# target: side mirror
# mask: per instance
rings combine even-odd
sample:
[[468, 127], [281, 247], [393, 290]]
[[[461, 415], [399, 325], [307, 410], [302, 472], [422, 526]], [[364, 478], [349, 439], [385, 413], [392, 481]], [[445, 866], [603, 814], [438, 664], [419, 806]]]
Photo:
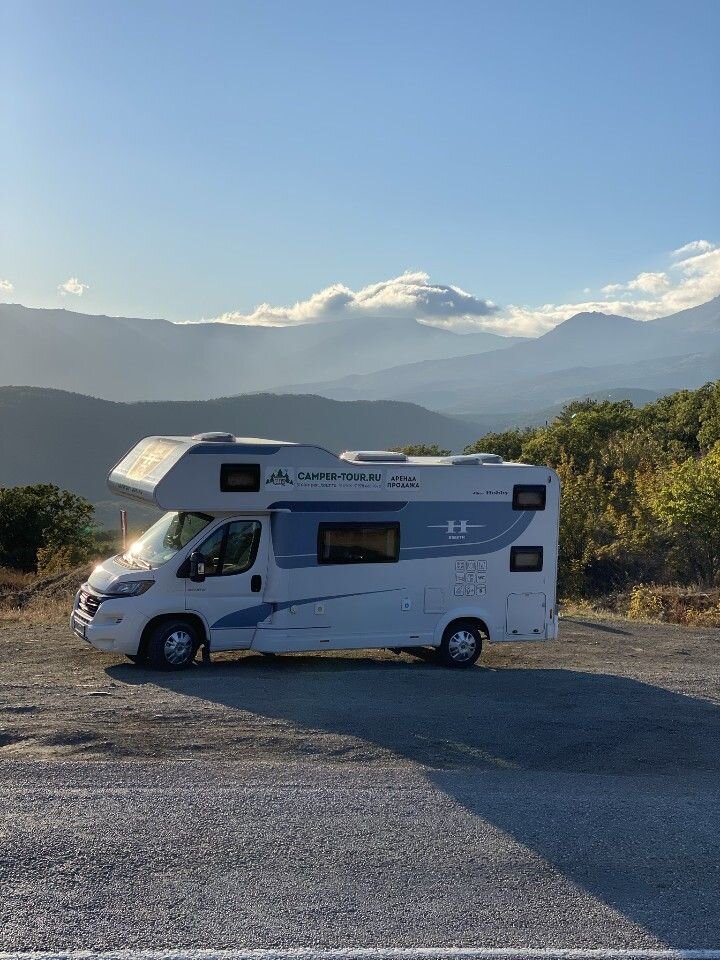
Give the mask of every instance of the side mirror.
[[190, 556], [189, 563], [189, 578], [192, 582], [201, 583], [205, 581], [205, 558], [203, 554], [198, 551], [193, 551]]

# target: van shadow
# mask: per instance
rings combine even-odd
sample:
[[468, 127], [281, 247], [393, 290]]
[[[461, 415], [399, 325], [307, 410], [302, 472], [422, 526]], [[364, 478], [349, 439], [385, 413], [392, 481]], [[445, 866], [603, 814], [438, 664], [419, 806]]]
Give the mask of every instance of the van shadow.
[[[494, 825], [554, 866], [562, 875], [672, 947], [714, 947], [720, 940], [720, 827], [720, 709], [715, 704], [616, 676], [551, 669], [443, 670], [435, 665], [354, 658], [291, 657], [274, 659], [246, 656], [177, 674], [158, 674], [124, 665], [108, 668], [116, 682], [150, 685], [261, 717], [284, 721], [310, 737], [318, 733], [365, 743], [368, 747], [424, 767], [429, 780], [474, 815]], [[290, 744], [286, 760], [309, 758], [299, 747], [295, 757]], [[321, 748], [313, 757], [323, 760]]]

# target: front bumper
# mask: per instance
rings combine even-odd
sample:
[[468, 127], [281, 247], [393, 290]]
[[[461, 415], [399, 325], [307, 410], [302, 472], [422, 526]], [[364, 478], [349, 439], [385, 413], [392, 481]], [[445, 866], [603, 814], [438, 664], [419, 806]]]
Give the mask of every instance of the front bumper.
[[137, 654], [139, 646], [143, 623], [128, 607], [127, 599], [104, 599], [98, 606], [94, 615], [90, 615], [79, 603], [82, 589], [76, 594], [70, 619], [70, 628], [77, 636], [103, 652], [114, 652], [131, 655]]

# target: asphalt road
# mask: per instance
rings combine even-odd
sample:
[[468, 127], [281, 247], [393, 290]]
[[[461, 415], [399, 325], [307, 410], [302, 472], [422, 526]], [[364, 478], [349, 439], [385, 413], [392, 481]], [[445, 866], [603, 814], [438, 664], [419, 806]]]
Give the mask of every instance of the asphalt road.
[[[67, 674], [62, 702], [42, 678], [42, 646], [28, 637], [25, 673], [14, 671], [3, 687], [10, 759], [0, 761], [0, 951], [423, 946], [712, 949], [720, 946], [720, 713], [717, 697], [717, 634], [659, 633], [651, 683], [639, 679], [645, 660], [637, 653], [630, 677], [619, 675], [624, 650], [634, 643], [649, 649], [652, 632], [617, 626], [577, 629], [564, 645], [527, 654], [527, 662], [489, 658], [491, 668], [458, 674], [377, 654], [376, 660], [229, 661], [168, 678], [78, 651], [78, 673]], [[134, 749], [126, 759], [102, 759], [99, 749], [118, 754], [126, 727]], [[90, 748], [88, 756], [47, 756], [53, 723], [56, 750]], [[611, 655], [619, 659], [612, 673], [605, 665]], [[78, 688], [74, 715], [69, 690]]]
[[241, 763], [70, 763], [7, 763], [1, 768], [0, 827], [2, 834], [0, 941], [1, 949], [84, 949], [378, 945], [643, 946], [713, 947], [720, 943], [720, 793], [717, 776], [637, 778], [514, 771], [372, 771], [311, 768], [249, 768]]

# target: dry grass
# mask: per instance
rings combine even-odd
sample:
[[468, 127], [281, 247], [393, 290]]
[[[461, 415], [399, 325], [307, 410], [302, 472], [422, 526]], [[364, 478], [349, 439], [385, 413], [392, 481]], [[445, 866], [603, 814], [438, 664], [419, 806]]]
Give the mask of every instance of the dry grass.
[[720, 628], [720, 589], [716, 588], [658, 585], [638, 585], [628, 591], [613, 593], [594, 600], [574, 600], [562, 601], [560, 605], [561, 615], [568, 617], [583, 617], [591, 619], [628, 619], [650, 623], [669, 623], [697, 627]]
[[0, 625], [30, 625], [53, 626], [68, 623], [73, 599], [58, 600], [43, 599], [21, 607], [0, 607]]
[[[54, 625], [65, 623], [68, 619], [73, 597], [77, 588], [87, 577], [90, 568], [85, 566], [49, 576], [40, 576], [12, 571], [5, 581], [0, 580], [0, 624], [10, 625], [15, 624]], [[6, 589], [2, 588], [1, 584], [7, 584]]]
[[13, 593], [28, 587], [35, 578], [33, 574], [5, 567], [0, 567], [0, 600], [9, 593]]

